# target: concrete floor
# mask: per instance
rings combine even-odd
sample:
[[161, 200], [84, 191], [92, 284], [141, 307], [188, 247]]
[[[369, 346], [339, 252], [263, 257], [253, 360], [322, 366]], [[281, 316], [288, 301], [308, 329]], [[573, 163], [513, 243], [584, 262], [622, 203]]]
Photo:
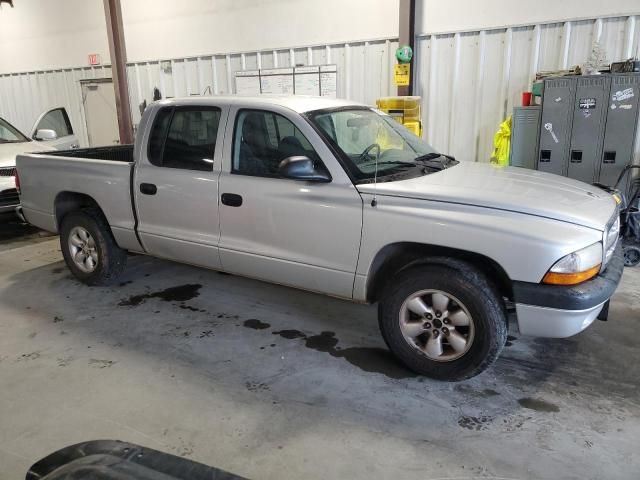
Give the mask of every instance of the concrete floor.
[[640, 314], [640, 268], [626, 271], [622, 286], [613, 301], [610, 322], [598, 322], [582, 335], [561, 341], [512, 336], [497, 364], [483, 375], [459, 384], [441, 383], [413, 376], [388, 357], [377, 329], [376, 309], [146, 257], [132, 257], [120, 287], [91, 289], [73, 280], [62, 262], [56, 239], [42, 239], [33, 231], [25, 241], [5, 236], [0, 247], [0, 479], [22, 479], [30, 464], [55, 450], [74, 443], [97, 439], [120, 439], [186, 457], [254, 479], [304, 478], [313, 479], [342, 478], [532, 478], [638, 478], [640, 463], [637, 441], [640, 436], [640, 354], [637, 331]]

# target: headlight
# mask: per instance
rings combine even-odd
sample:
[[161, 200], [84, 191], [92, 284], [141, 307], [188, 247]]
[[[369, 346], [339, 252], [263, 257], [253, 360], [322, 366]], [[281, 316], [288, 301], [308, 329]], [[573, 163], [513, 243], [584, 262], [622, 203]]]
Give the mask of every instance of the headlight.
[[620, 231], [620, 216], [616, 210], [616, 218], [605, 233], [605, 255], [604, 264], [606, 265], [614, 254], [618, 239]]
[[587, 247], [565, 256], [553, 265], [552, 267], [543, 278], [543, 283], [561, 285], [574, 285], [583, 282], [592, 278], [599, 273], [603, 256], [603, 246], [601, 241]]

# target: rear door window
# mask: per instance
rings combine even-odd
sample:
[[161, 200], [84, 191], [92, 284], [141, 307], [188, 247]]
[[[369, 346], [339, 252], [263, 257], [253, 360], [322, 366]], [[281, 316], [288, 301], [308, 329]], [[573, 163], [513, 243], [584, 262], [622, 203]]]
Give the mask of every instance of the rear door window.
[[163, 109], [158, 112], [150, 134], [148, 157], [150, 162], [157, 166], [169, 168], [204, 171], [212, 171], [217, 136], [221, 114], [221, 110], [214, 107], [177, 107]]

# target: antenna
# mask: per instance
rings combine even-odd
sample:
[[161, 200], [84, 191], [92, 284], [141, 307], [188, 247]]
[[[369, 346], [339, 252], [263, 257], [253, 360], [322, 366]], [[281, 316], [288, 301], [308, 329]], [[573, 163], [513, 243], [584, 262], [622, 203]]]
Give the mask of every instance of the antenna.
[[378, 154], [379, 155], [376, 155], [375, 167], [374, 180], [374, 194], [371, 203], [372, 208], [377, 206], [377, 180], [378, 166], [378, 162], [380, 151], [379, 149]]

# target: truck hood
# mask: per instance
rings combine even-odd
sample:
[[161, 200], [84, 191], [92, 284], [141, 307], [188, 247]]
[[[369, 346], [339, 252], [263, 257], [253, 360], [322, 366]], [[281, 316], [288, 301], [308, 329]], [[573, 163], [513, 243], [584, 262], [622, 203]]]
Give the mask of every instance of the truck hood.
[[25, 153], [48, 151], [52, 150], [51, 147], [35, 141], [30, 142], [10, 143], [0, 143], [0, 167], [14, 167], [16, 164], [16, 156]]
[[[514, 167], [503, 167], [490, 164], [467, 162], [461, 162], [457, 165], [438, 172], [411, 179], [381, 183], [377, 183], [377, 194], [462, 204], [498, 209], [539, 216], [572, 223], [600, 230], [604, 230], [607, 223], [614, 213], [616, 203], [612, 196], [602, 190], [579, 181], [547, 173]], [[376, 187], [370, 183], [356, 185], [361, 193], [373, 194]]]

